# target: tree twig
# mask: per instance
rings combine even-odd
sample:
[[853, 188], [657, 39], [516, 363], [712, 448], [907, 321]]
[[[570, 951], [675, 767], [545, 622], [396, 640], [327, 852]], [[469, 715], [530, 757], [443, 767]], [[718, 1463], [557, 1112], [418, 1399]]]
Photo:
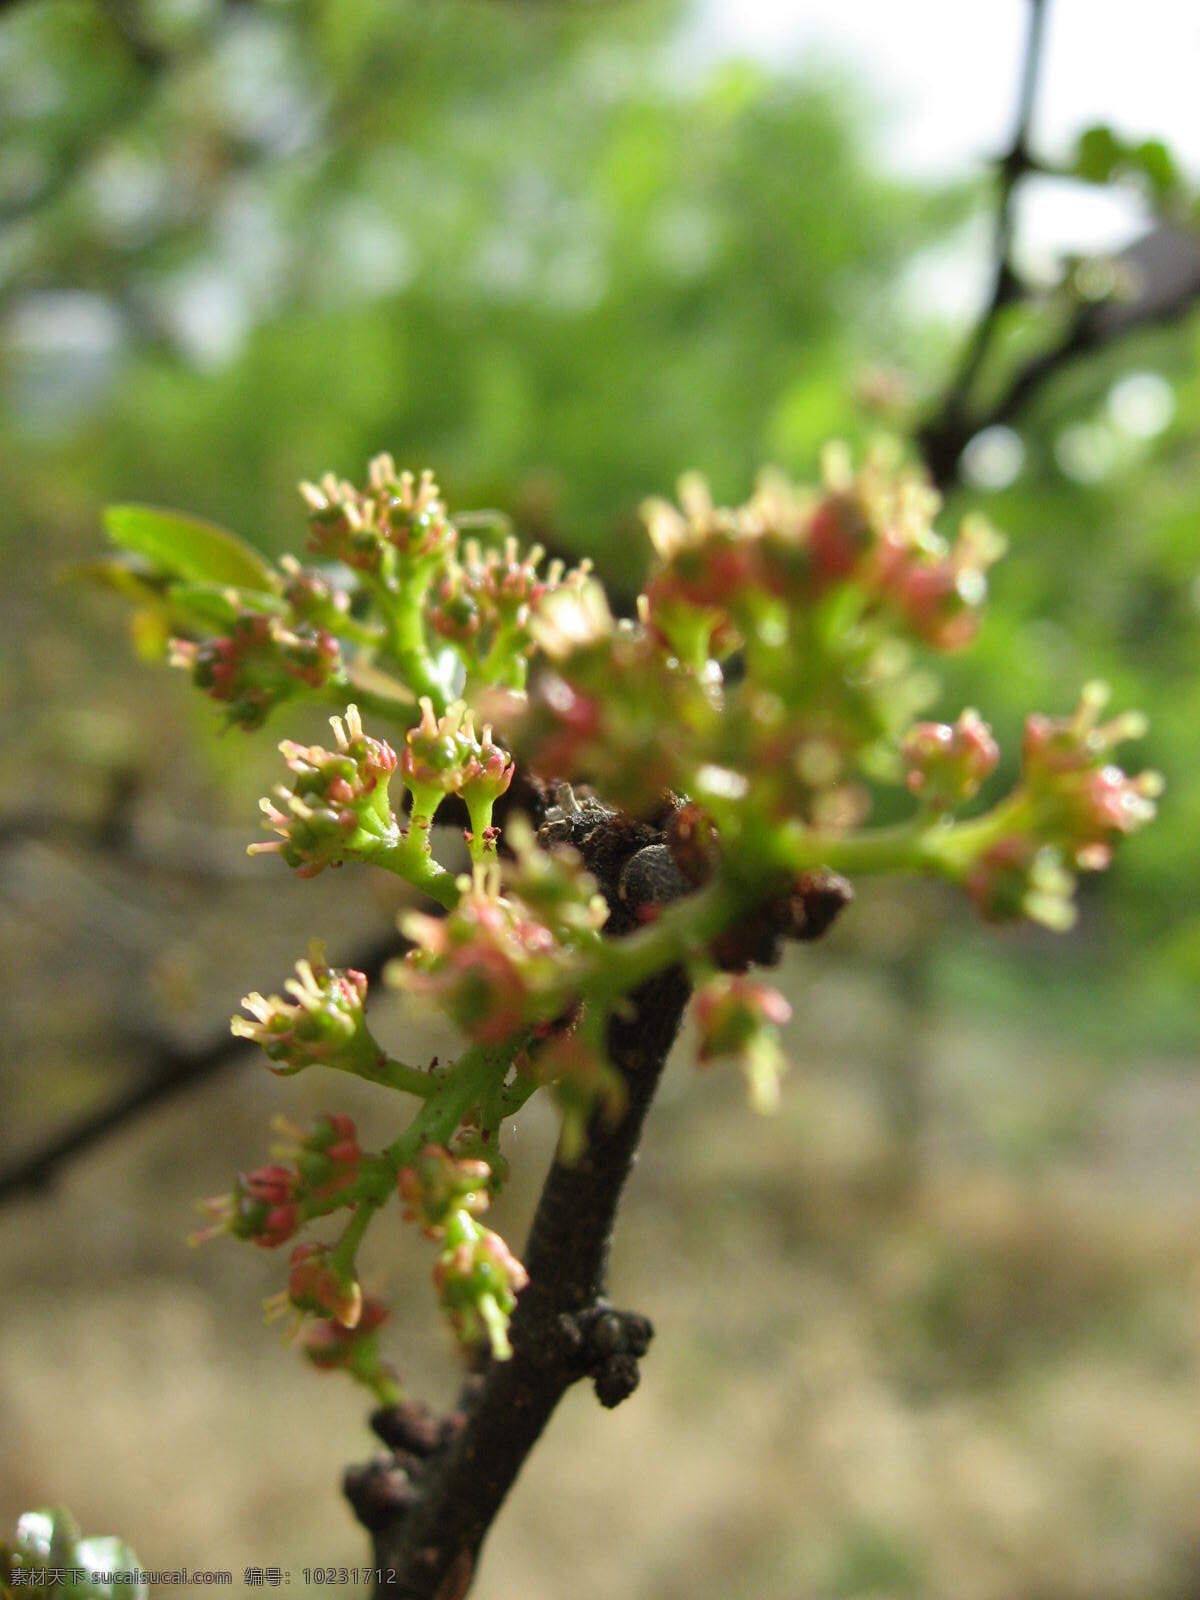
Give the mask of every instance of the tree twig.
[[1009, 146], [997, 163], [997, 199], [993, 233], [991, 289], [985, 307], [968, 341], [958, 369], [947, 388], [934, 418], [921, 430], [920, 443], [933, 478], [943, 486], [954, 477], [962, 447], [977, 429], [973, 425], [964, 433], [972, 388], [992, 345], [1003, 310], [1021, 296], [1020, 282], [1013, 266], [1014, 204], [1017, 187], [1034, 165], [1030, 150], [1030, 134], [1044, 45], [1049, 0], [1028, 0], [1029, 12], [1013, 132]]
[[944, 490], [958, 480], [964, 448], [975, 435], [989, 427], [1017, 420], [1056, 375], [1075, 361], [1141, 331], [1181, 318], [1200, 300], [1200, 240], [1169, 224], [1160, 224], [1115, 257], [1119, 275], [1133, 282], [1133, 294], [1079, 307], [1056, 340], [1021, 363], [986, 403], [971, 404], [977, 380], [994, 346], [1004, 310], [1017, 303], [1033, 304], [1034, 296], [1017, 274], [1013, 258], [1015, 194], [1022, 179], [1045, 169], [1030, 150], [1030, 134], [1044, 49], [1049, 0], [1029, 0], [1030, 10], [1012, 140], [997, 164], [996, 216], [993, 230], [991, 290], [956, 370], [934, 410], [918, 432], [918, 444], [933, 481]]
[[[77, 1159], [157, 1106], [211, 1079], [216, 1073], [257, 1049], [224, 1030], [203, 1044], [188, 1050], [168, 1041], [157, 1041], [146, 1054], [146, 1071], [138, 1081], [97, 1110], [88, 1113], [0, 1171], [0, 1204], [49, 1188], [63, 1166]], [[364, 972], [370, 982], [378, 981], [387, 962], [403, 951], [406, 942], [394, 933], [361, 950], [348, 964]]]

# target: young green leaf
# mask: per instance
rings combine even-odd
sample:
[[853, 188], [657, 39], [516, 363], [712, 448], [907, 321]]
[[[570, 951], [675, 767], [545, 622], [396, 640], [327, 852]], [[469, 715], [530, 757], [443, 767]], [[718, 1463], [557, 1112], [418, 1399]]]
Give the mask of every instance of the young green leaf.
[[107, 508], [104, 514], [105, 529], [114, 544], [148, 558], [171, 576], [193, 581], [229, 585], [270, 592], [276, 583], [270, 564], [239, 537], [208, 522], [185, 515], [148, 506], [126, 505]]

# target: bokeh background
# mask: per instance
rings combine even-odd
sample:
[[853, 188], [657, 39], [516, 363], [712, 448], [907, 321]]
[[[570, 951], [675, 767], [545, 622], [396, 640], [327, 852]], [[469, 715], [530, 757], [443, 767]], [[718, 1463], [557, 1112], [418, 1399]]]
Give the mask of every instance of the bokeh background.
[[[394, 916], [395, 891], [351, 875], [302, 886], [241, 854], [274, 761], [271, 738], [227, 735], [180, 675], [138, 661], [122, 605], [62, 571], [101, 552], [106, 501], [157, 501], [221, 520], [278, 554], [302, 539], [296, 481], [329, 468], [353, 476], [378, 448], [438, 471], [452, 505], [499, 505], [526, 535], [583, 553], [625, 591], [645, 558], [635, 508], [692, 466], [740, 498], [763, 461], [810, 473], [825, 438], [914, 433], [939, 406], [989, 284], [996, 156], [1010, 139], [1029, 0], [885, 4], [301, 0], [24, 0], [0, 13], [0, 1127], [4, 1166], [168, 1065], [203, 1058], [245, 988], [275, 986], [312, 931], [342, 960]], [[491, 1538], [477, 1594], [544, 1597], [925, 1596], [957, 1600], [1180, 1600], [1200, 1594], [1200, 909], [1200, 324], [1183, 297], [1170, 318], [1058, 366], [1006, 423], [974, 440], [949, 488], [949, 515], [982, 506], [1012, 541], [980, 647], [947, 670], [942, 709], [981, 704], [1012, 758], [1025, 708], [1064, 712], [1093, 675], [1153, 718], [1146, 758], [1170, 780], [1161, 817], [1086, 894], [1072, 935], [981, 929], [953, 898], [920, 886], [865, 890], [831, 940], [789, 962], [792, 1074], [780, 1115], [756, 1120], [734, 1081], [674, 1067], [653, 1119], [617, 1241], [613, 1288], [660, 1330], [637, 1400], [610, 1416], [571, 1394]], [[280, 1086], [243, 1055], [0, 1205], [0, 1524], [32, 1505], [66, 1501], [89, 1531], [123, 1533], [148, 1566], [228, 1567], [355, 1564], [367, 1548], [337, 1490], [342, 1466], [372, 1451], [358, 1395], [305, 1369], [256, 1318], [278, 1264], [232, 1245], [186, 1250], [196, 1200], [261, 1158], [271, 1115], [331, 1108], [313, 1075]], [[1189, 217], [1200, 157], [1194, 102], [1200, 23], [1189, 3], [1058, 0], [1049, 9], [1032, 151], [1055, 170], [1022, 186], [1013, 251], [1034, 297], [1004, 313], [979, 382], [984, 404], [1093, 294], [1136, 295], [1124, 251], [1149, 234], [1194, 273]], [[434, 1314], [423, 1247], [399, 1229], [372, 1244], [371, 1268], [398, 1303], [392, 1345], [413, 1392], [448, 1399], [457, 1361]], [[1061, 177], [1093, 124], [1168, 143], [1170, 159], [1097, 186]], [[555, 1129], [536, 1103], [522, 1119], [500, 1231], [519, 1241]], [[337, 1091], [336, 1104], [382, 1132], [379, 1104]]]

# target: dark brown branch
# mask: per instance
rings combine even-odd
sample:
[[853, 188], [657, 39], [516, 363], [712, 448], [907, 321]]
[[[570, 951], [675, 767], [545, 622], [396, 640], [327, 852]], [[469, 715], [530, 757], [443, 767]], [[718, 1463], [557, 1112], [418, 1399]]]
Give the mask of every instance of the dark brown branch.
[[990, 426], [1015, 421], [1059, 372], [1081, 357], [1107, 347], [1129, 335], [1182, 317], [1200, 298], [1200, 240], [1165, 223], [1152, 230], [1116, 258], [1117, 276], [1133, 283], [1133, 294], [1080, 307], [1058, 339], [1020, 365], [992, 399], [981, 405], [971, 403], [977, 380], [994, 347], [1004, 310], [1015, 303], [1034, 304], [1034, 295], [1022, 284], [1013, 262], [1014, 204], [1017, 187], [1028, 175], [1045, 170], [1030, 150], [1030, 133], [1043, 52], [1049, 0], [1032, 0], [1011, 145], [998, 161], [991, 290], [957, 369], [935, 409], [918, 433], [918, 443], [933, 481], [944, 490], [957, 481], [963, 452], [974, 436]]
[[1200, 237], [1162, 224], [1115, 257], [1116, 273], [1133, 281], [1132, 295], [1082, 307], [1055, 342], [1020, 365], [986, 407], [952, 416], [943, 412], [921, 432], [919, 441], [930, 475], [944, 489], [957, 480], [962, 452], [972, 437], [987, 427], [1017, 421], [1054, 377], [1078, 360], [1112, 346], [1132, 335], [1179, 320], [1200, 302]]
[[920, 433], [920, 444], [932, 477], [943, 487], [954, 477], [963, 446], [978, 429], [966, 421], [972, 389], [991, 347], [1004, 309], [1022, 296], [1012, 257], [1015, 193], [1022, 179], [1035, 166], [1030, 150], [1030, 133], [1043, 52], [1049, 0], [1028, 0], [1030, 9], [1013, 132], [1009, 146], [997, 163], [997, 194], [993, 241], [992, 283], [987, 302], [968, 342], [958, 369], [941, 401], [936, 415]]

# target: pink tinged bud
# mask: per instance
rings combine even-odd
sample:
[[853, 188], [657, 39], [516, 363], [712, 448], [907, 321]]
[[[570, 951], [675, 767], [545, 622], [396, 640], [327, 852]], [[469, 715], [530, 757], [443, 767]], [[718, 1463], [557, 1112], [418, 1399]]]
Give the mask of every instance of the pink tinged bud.
[[815, 582], [821, 588], [846, 579], [853, 573], [870, 545], [873, 537], [871, 527], [860, 505], [849, 495], [835, 493], [826, 497], [816, 509], [806, 531], [806, 541]]
[[963, 712], [954, 726], [929, 722], [915, 724], [901, 744], [901, 754], [907, 765], [906, 781], [909, 791], [927, 804], [941, 809], [961, 803], [973, 797], [999, 762], [999, 749], [990, 729], [972, 709]]
[[443, 1146], [431, 1144], [424, 1147], [413, 1163], [401, 1170], [397, 1180], [407, 1219], [419, 1222], [430, 1234], [436, 1234], [451, 1212], [464, 1212], [472, 1216], [481, 1214], [488, 1208], [492, 1171], [484, 1161], [456, 1157]]
[[193, 1237], [197, 1242], [223, 1232], [236, 1238], [249, 1240], [265, 1248], [273, 1248], [291, 1239], [302, 1221], [299, 1207], [300, 1183], [298, 1174], [288, 1167], [271, 1165], [238, 1175], [233, 1193], [203, 1203], [214, 1224]]
[[471, 1346], [490, 1339], [494, 1355], [504, 1360], [511, 1352], [507, 1339], [507, 1321], [516, 1304], [516, 1295], [528, 1284], [528, 1273], [499, 1236], [463, 1217], [455, 1226], [455, 1236], [439, 1256], [432, 1275], [440, 1300], [461, 1340]]
[[708, 1061], [737, 1050], [748, 1033], [764, 1026], [778, 1027], [788, 1023], [792, 1014], [792, 1007], [776, 989], [739, 975], [721, 975], [704, 986], [696, 995], [695, 1012], [701, 1035], [700, 1060]]
[[331, 1317], [343, 1327], [353, 1329], [357, 1327], [361, 1318], [363, 1306], [362, 1290], [356, 1280], [344, 1277], [334, 1268], [328, 1247], [317, 1244], [306, 1244], [295, 1247], [290, 1258], [287, 1295], [290, 1302], [299, 1311]]
[[364, 1300], [359, 1321], [352, 1330], [336, 1320], [325, 1320], [314, 1323], [305, 1330], [302, 1341], [305, 1353], [314, 1366], [323, 1371], [353, 1367], [366, 1341], [374, 1335], [390, 1314], [387, 1306], [377, 1299], [368, 1298]]
[[1115, 745], [1145, 732], [1145, 720], [1133, 712], [1101, 724], [1098, 718], [1107, 700], [1107, 690], [1100, 684], [1087, 685], [1076, 710], [1069, 718], [1050, 718], [1036, 713], [1027, 719], [1022, 751], [1025, 786], [1037, 809], [1037, 825], [1048, 841], [1068, 852], [1080, 867], [1094, 871], [1106, 864], [1114, 840], [1148, 823], [1156, 813], [1155, 802], [1163, 787], [1161, 777], [1152, 771], [1130, 776], [1105, 758]]
[[284, 1075], [296, 1072], [314, 1062], [335, 1060], [345, 1052], [361, 1047], [368, 1039], [363, 1012], [367, 990], [366, 976], [353, 969], [337, 970], [326, 966], [322, 947], [315, 942], [309, 959], [296, 962], [296, 977], [283, 985], [291, 999], [278, 995], [267, 997], [254, 991], [242, 1000], [251, 1017], [233, 1017], [230, 1031], [257, 1044], [265, 1051], [272, 1070]]
[[289, 1168], [276, 1164], [257, 1169], [242, 1176], [241, 1182], [248, 1196], [255, 1200], [274, 1205], [282, 1204], [294, 1198], [296, 1187], [296, 1174]]
[[747, 1079], [752, 1106], [759, 1111], [770, 1112], [779, 1101], [779, 1082], [786, 1065], [779, 1047], [778, 1029], [791, 1018], [791, 1006], [776, 990], [738, 974], [720, 974], [696, 992], [695, 1012], [700, 1034], [698, 1060], [702, 1065], [720, 1059], [731, 1059], [740, 1066]]

